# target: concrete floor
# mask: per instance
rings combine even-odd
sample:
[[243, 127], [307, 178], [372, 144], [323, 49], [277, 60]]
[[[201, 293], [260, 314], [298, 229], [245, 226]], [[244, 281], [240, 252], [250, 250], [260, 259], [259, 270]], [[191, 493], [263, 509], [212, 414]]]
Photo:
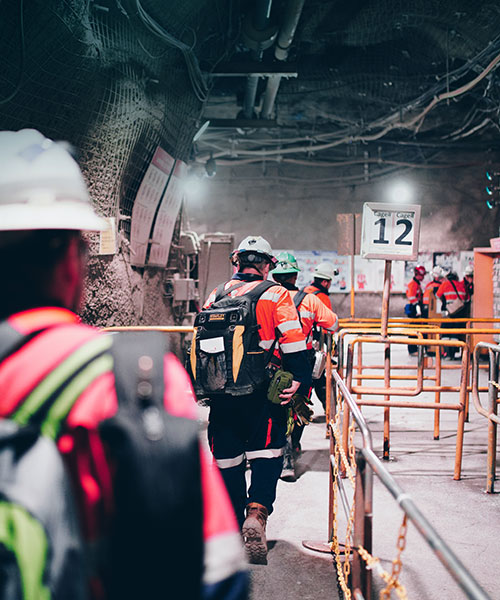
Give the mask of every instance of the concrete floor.
[[[487, 438], [486, 419], [478, 415], [471, 403], [470, 420], [466, 423], [461, 481], [453, 481], [457, 418], [456, 411], [441, 411], [441, 436], [436, 442], [433, 438], [433, 410], [394, 408], [391, 412], [391, 459], [383, 463], [406, 493], [410, 494], [420, 510], [492, 600], [500, 600], [500, 587], [498, 581], [498, 551], [500, 547], [500, 494], [485, 494], [486, 476], [486, 448]], [[334, 599], [339, 598], [331, 555], [311, 552], [302, 546], [302, 540], [328, 541], [328, 461], [329, 443], [325, 436], [324, 414], [321, 405], [314, 400], [315, 420], [306, 429], [303, 436], [303, 453], [297, 463], [298, 480], [294, 483], [279, 482], [275, 509], [268, 521], [269, 561], [267, 566], [250, 566], [252, 582], [252, 600], [305, 600]], [[428, 599], [453, 600], [466, 597], [412, 524], [409, 523], [406, 547], [402, 555], [403, 566], [400, 581], [406, 588], [410, 600], [424, 600]], [[381, 559], [382, 568], [390, 572], [402, 517], [401, 509], [375, 476], [374, 489], [373, 554]], [[363, 413], [372, 432], [374, 449], [381, 457], [383, 434], [383, 408], [363, 407]], [[401, 346], [393, 355], [393, 364], [406, 364], [410, 361], [405, 346]], [[364, 351], [364, 360], [380, 362], [373, 345], [373, 350]], [[458, 371], [447, 371], [444, 376], [449, 383], [458, 381]], [[340, 531], [345, 531], [346, 517], [339, 509]], [[380, 578], [374, 574], [374, 586], [377, 591], [382, 587]], [[456, 402], [457, 398], [447, 393], [441, 401]], [[432, 402], [434, 394], [428, 394], [424, 397]]]
[[[391, 458], [383, 463], [406, 493], [410, 494], [417, 506], [442, 538], [492, 600], [500, 600], [500, 586], [498, 582], [498, 552], [500, 548], [500, 494], [485, 494], [486, 467], [487, 421], [475, 411], [471, 401], [470, 420], [466, 423], [461, 481], [453, 481], [457, 419], [456, 411], [441, 411], [441, 433], [439, 441], [433, 439], [434, 414], [432, 410], [397, 408], [391, 409]], [[312, 423], [306, 427], [302, 440], [303, 453], [297, 462], [297, 481], [293, 483], [279, 482], [274, 512], [269, 519], [267, 528], [269, 548], [268, 566], [250, 565], [252, 588], [251, 600], [318, 600], [339, 598], [337, 584], [331, 555], [313, 552], [303, 547], [302, 540], [326, 542], [328, 534], [328, 477], [329, 443], [325, 436], [325, 419], [321, 404], [313, 396], [315, 417]], [[409, 523], [406, 547], [402, 555], [403, 566], [400, 581], [405, 586], [410, 600], [455, 600], [466, 597], [412, 524]], [[380, 558], [382, 567], [390, 573], [392, 560], [396, 555], [396, 544], [403, 514], [392, 497], [375, 476], [374, 487], [373, 554]], [[382, 456], [383, 428], [383, 408], [363, 406], [363, 413], [371, 431], [376, 455]], [[393, 351], [393, 364], [407, 364], [416, 360], [409, 357], [404, 345]], [[380, 352], [375, 346], [368, 346], [363, 352], [365, 362], [381, 363]], [[443, 382], [458, 384], [458, 371], [444, 371]], [[341, 531], [345, 531], [346, 519], [341, 508], [338, 517]], [[457, 402], [457, 394], [443, 394], [442, 401]], [[374, 574], [374, 589], [378, 592], [383, 586], [379, 577]], [[427, 393], [419, 398], [434, 401], [434, 394]], [[459, 365], [459, 361], [447, 361], [443, 364]], [[481, 372], [481, 381], [486, 382], [486, 372]], [[206, 409], [202, 409], [202, 421], [207, 415]]]

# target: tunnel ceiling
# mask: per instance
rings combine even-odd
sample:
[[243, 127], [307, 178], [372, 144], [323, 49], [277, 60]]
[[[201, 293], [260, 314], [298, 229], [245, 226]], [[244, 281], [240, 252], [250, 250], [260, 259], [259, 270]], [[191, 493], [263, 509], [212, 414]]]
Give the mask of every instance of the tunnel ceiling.
[[[467, 164], [487, 162], [498, 149], [500, 84], [500, 5], [496, 1], [478, 0], [305, 0], [285, 62], [275, 58], [275, 43], [260, 53], [248, 48], [249, 26], [259, 22], [258, 10], [267, 2], [228, 2], [221, 0], [212, 4], [218, 18], [201, 24], [197, 32], [198, 54], [203, 71], [208, 76], [209, 90], [202, 119], [211, 119], [211, 126], [195, 146], [195, 156], [199, 163], [214, 158], [218, 164], [236, 167], [250, 164], [276, 166], [284, 176], [299, 172], [305, 178], [309, 164], [312, 183], [328, 179], [324, 166], [336, 167], [339, 181], [354, 183], [365, 180], [367, 164], [372, 177], [386, 174], [405, 166], [437, 168], [459, 164], [467, 155]], [[271, 114], [264, 115], [267, 78], [259, 78], [252, 115], [245, 103], [248, 81], [244, 76], [222, 76], [229, 71], [240, 72], [253, 65], [256, 71], [273, 68], [297, 75], [282, 77]], [[286, 21], [287, 7], [301, 2], [272, 1], [269, 25], [279, 30]]]
[[[6, 128], [34, 126], [55, 137], [63, 137], [86, 149], [86, 160], [114, 149], [126, 176], [134, 177], [131, 197], [158, 142], [175, 157], [205, 168], [234, 174], [251, 171], [264, 175], [272, 172], [292, 184], [297, 177], [314, 185], [348, 185], [366, 182], [404, 168], [442, 169], [499, 162], [500, 54], [500, 6], [497, 0], [188, 0], [173, 2], [160, 0], [37, 0], [2, 3], [0, 46], [3, 67], [0, 71], [0, 124]], [[297, 22], [285, 53], [276, 58], [276, 46], [294, 8]], [[267, 84], [281, 74], [275, 101], [269, 103]], [[208, 119], [211, 125], [194, 144], [194, 134]], [[255, 95], [248, 93], [254, 83]]]

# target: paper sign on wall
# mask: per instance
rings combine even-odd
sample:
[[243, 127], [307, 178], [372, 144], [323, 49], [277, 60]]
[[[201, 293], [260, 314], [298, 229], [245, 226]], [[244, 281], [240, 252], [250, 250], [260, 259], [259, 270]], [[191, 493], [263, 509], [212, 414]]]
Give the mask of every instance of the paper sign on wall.
[[131, 249], [131, 264], [135, 266], [144, 266], [153, 222], [157, 208], [174, 165], [174, 159], [166, 152], [162, 148], [158, 147], [140, 185], [134, 203], [132, 212], [130, 245]]

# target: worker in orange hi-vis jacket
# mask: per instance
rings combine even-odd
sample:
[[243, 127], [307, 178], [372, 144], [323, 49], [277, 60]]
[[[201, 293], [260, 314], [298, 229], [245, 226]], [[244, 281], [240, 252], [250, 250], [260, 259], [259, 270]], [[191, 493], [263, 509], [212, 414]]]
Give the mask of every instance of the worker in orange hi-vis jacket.
[[[300, 290], [295, 286], [300, 269], [294, 255], [285, 251], [277, 256], [278, 263], [271, 273], [274, 279], [289, 291], [295, 304], [306, 340], [308, 352], [313, 366], [316, 353], [313, 348], [313, 326], [318, 326], [332, 333], [338, 330], [338, 318], [336, 314], [325, 306], [316, 295]], [[288, 481], [296, 481], [294, 458], [300, 454], [300, 442], [304, 428], [309, 423], [295, 416], [293, 429], [287, 442], [281, 479]], [[314, 373], [316, 380], [323, 375], [323, 371]]]
[[[162, 470], [154, 474], [170, 483], [172, 500], [166, 507], [178, 507], [167, 523], [181, 523], [182, 535], [161, 539], [164, 519], [151, 497], [134, 519], [125, 520], [123, 509], [130, 497], [122, 492], [137, 485], [133, 470], [121, 470], [121, 455], [106, 452], [103, 426], [117, 419], [124, 385], [115, 369], [117, 362], [110, 353], [121, 334], [107, 334], [83, 323], [77, 314], [82, 306], [88, 247], [83, 232], [105, 230], [106, 222], [94, 212], [81, 171], [66, 145], [45, 138], [38, 130], [0, 131], [0, 255], [4, 275], [0, 306], [0, 345], [3, 349], [0, 364], [0, 419], [11, 425], [28, 423], [55, 441], [67, 465], [78, 510], [77, 515], [86, 550], [81, 556], [66, 524], [57, 488], [43, 507], [44, 523], [57, 523], [58, 537], [44, 555], [49, 564], [45, 570], [35, 559], [22, 564], [33, 598], [62, 598], [100, 600], [158, 597], [162, 592], [149, 565], [135, 562], [131, 573], [112, 551], [112, 540], [137, 539], [131, 532], [141, 530], [142, 548], [124, 547], [124, 552], [137, 559], [137, 553], [149, 557], [150, 547], [158, 548], [158, 563], [167, 597], [209, 600], [248, 599], [247, 568], [239, 531], [222, 478], [198, 438], [197, 411], [188, 375], [172, 352], [160, 357], [160, 387], [152, 377], [148, 387], [160, 389], [159, 401], [181, 432], [192, 431], [194, 462], [182, 463], [186, 453], [178, 439], [164, 440], [170, 445], [172, 459], [167, 462], [162, 453]], [[37, 559], [37, 543], [43, 550], [37, 527], [18, 520], [19, 509], [4, 511], [0, 536], [2, 540], [20, 538]], [[157, 417], [154, 437], [146, 438], [147, 423], [137, 423], [136, 438], [144, 448], [163, 448], [164, 420]], [[9, 550], [9, 570], [3, 561], [1, 590], [18, 590], [21, 581], [15, 565], [20, 564]], [[122, 454], [133, 454], [140, 465], [139, 442], [132, 443], [122, 427], [108, 430], [120, 435]], [[17, 482], [0, 477], [2, 496], [12, 488], [18, 496]], [[12, 462], [24, 469], [24, 456], [11, 461], [4, 451], [2, 468]], [[47, 465], [38, 479], [54, 482], [54, 474]], [[32, 477], [31, 495], [37, 504], [37, 477]], [[141, 359], [147, 359], [152, 363], [147, 346]], [[135, 414], [145, 417], [153, 406]], [[181, 460], [183, 468], [168, 468]], [[193, 507], [193, 499], [199, 507], [199, 519]], [[186, 477], [194, 484], [183, 486]], [[12, 459], [18, 448], [11, 447]]]
[[431, 274], [433, 279], [427, 283], [424, 289], [423, 294], [423, 299], [422, 316], [427, 319], [429, 312], [429, 308], [430, 298], [431, 294], [435, 294], [437, 290], [440, 286], [443, 280], [443, 269], [437, 265], [432, 268]]
[[[464, 282], [458, 280], [458, 276], [454, 271], [450, 271], [439, 287], [436, 293], [437, 297], [441, 300], [441, 308], [442, 312], [449, 311], [451, 302], [458, 299], [465, 303], [467, 297], [467, 293]], [[457, 314], [452, 316], [458, 316]]]
[[334, 276], [338, 275], [338, 271], [331, 262], [322, 262], [315, 267], [313, 274], [313, 282], [303, 288], [304, 291], [318, 296], [318, 297], [328, 309], [332, 310], [332, 307], [329, 295], [329, 290]]
[[[406, 295], [408, 301], [405, 307], [405, 312], [406, 316], [413, 319], [422, 317], [423, 299], [423, 292], [421, 287], [421, 283], [426, 275], [426, 268], [422, 265], [417, 265], [414, 269], [414, 276], [407, 286]], [[416, 345], [408, 345], [408, 351], [410, 355], [415, 354], [418, 349]]]
[[[464, 282], [458, 280], [457, 272], [450, 271], [446, 276], [435, 295], [441, 300], [441, 311], [445, 316], [455, 318], [461, 318], [467, 316], [467, 294]], [[447, 347], [444, 354], [449, 358], [453, 359], [457, 351], [457, 347]], [[455, 327], [452, 321], [442, 323], [442, 328], [451, 327]], [[458, 334], [447, 336], [461, 340], [465, 340], [465, 336]]]
[[[210, 408], [208, 430], [209, 445], [220, 469], [242, 530], [242, 535], [250, 562], [254, 564], [267, 564], [266, 522], [275, 502], [277, 486], [282, 469], [287, 427], [288, 405], [297, 394], [308, 398], [311, 391], [311, 368], [307, 353], [306, 340], [289, 291], [280, 285], [271, 285], [258, 298], [255, 305], [255, 318], [258, 326], [259, 348], [272, 351], [278, 343], [283, 369], [292, 374], [292, 383], [278, 395], [281, 402], [269, 401], [268, 396], [269, 379], [252, 392], [236, 396], [224, 393], [210, 397]], [[270, 244], [260, 236], [247, 236], [232, 254], [232, 260], [238, 269], [229, 282], [217, 287], [209, 296], [203, 308], [209, 309], [219, 296], [221, 289], [227, 298], [243, 297], [267, 279], [270, 268], [276, 263]], [[247, 460], [251, 471], [250, 484], [247, 489], [246, 472]]]
[[[338, 275], [338, 271], [332, 263], [326, 261], [318, 264], [315, 268], [313, 274], [313, 282], [304, 287], [302, 291], [315, 295], [329, 310], [333, 310], [329, 295], [329, 290], [333, 281], [333, 277]], [[326, 408], [326, 379], [324, 374], [319, 378], [313, 380], [313, 384], [314, 390], [318, 398], [321, 402], [324, 408]], [[314, 344], [319, 347], [322, 337], [320, 329], [314, 326], [313, 331]]]

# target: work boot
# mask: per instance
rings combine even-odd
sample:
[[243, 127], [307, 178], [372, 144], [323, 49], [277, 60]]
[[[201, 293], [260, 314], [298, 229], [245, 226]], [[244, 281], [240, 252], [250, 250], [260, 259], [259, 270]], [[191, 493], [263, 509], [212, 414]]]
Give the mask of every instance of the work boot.
[[247, 516], [242, 528], [242, 535], [244, 543], [248, 556], [250, 564], [267, 564], [267, 543], [265, 530], [268, 515], [268, 511], [266, 507], [258, 503], [251, 503], [247, 505]]
[[289, 453], [285, 453], [283, 462], [283, 466], [280, 478], [281, 479], [288, 482], [292, 482], [296, 481], [295, 467], [293, 458], [291, 448]]

